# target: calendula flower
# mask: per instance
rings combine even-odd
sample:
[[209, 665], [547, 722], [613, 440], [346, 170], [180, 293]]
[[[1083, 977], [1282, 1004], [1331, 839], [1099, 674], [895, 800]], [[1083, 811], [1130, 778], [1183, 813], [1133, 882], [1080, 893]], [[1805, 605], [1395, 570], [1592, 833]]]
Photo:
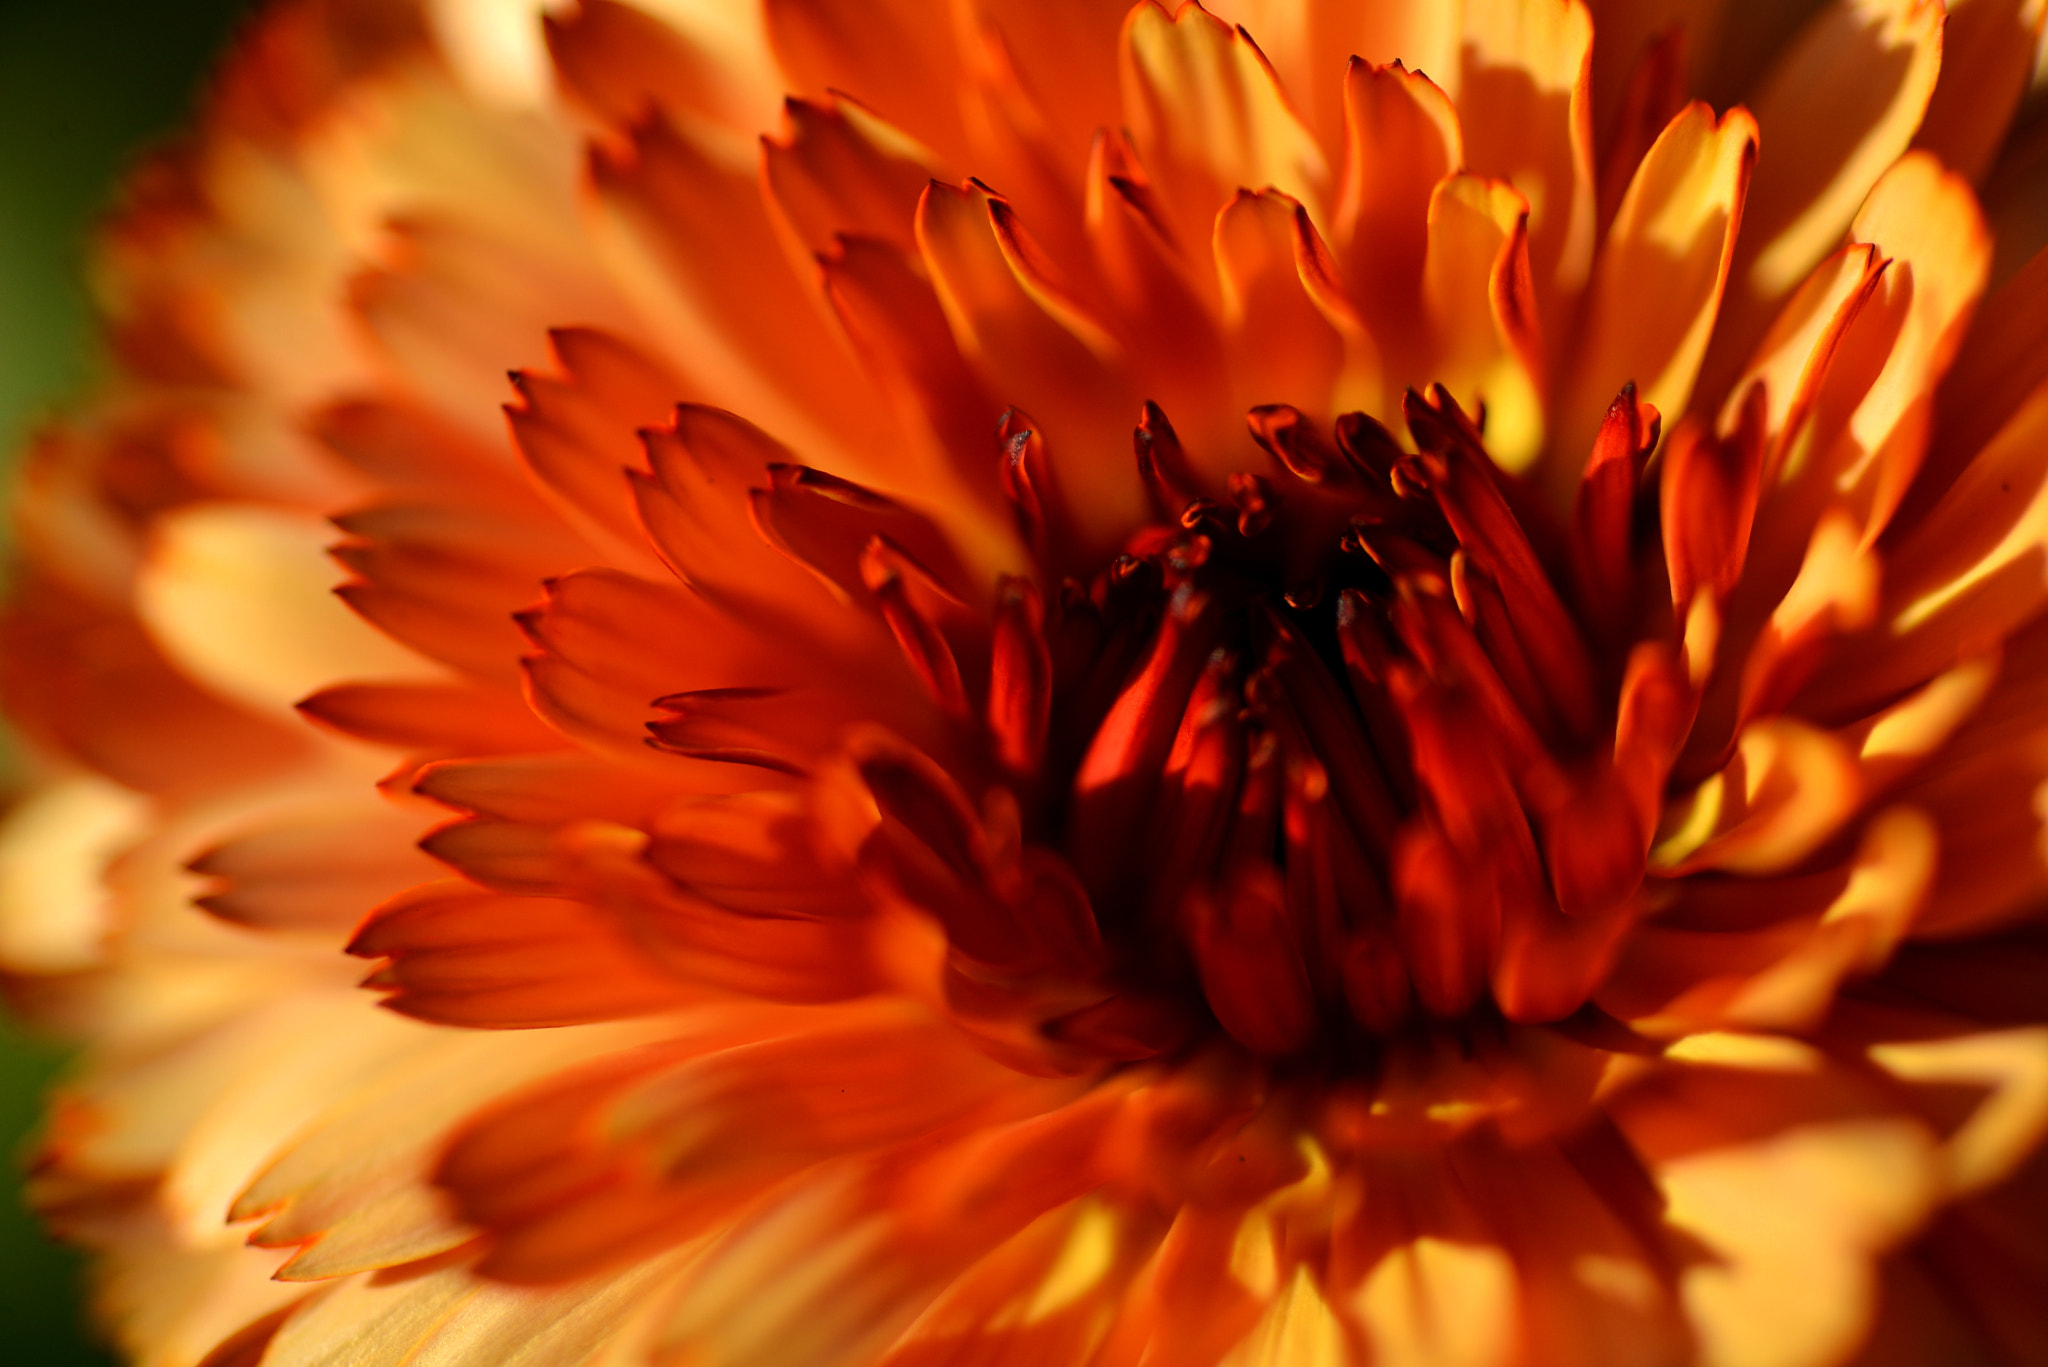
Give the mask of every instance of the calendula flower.
[[2026, 1363], [2048, 1352], [2048, 576], [2048, 292], [2038, 0], [1839, 0], [1789, 9], [1716, 0], [1218, 0], [763, 0], [288, 0], [245, 34], [190, 141], [137, 173], [98, 260], [118, 378], [32, 452], [18, 500], [22, 560], [6, 625], [6, 697], [52, 775], [10, 818], [0, 934], [16, 1002], [86, 1042], [34, 1170], [47, 1218], [96, 1251], [101, 1314], [140, 1364], [1436, 1365]]

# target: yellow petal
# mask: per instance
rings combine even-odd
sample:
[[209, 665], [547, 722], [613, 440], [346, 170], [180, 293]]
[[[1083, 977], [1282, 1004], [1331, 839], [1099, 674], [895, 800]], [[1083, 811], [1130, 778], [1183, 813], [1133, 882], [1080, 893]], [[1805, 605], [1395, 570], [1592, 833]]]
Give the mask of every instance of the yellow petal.
[[625, 1273], [548, 1288], [518, 1287], [482, 1281], [463, 1263], [395, 1279], [354, 1278], [342, 1281], [287, 1320], [263, 1360], [293, 1367], [351, 1367], [364, 1362], [403, 1362], [409, 1367], [464, 1367], [481, 1362], [520, 1364], [597, 1361], [599, 1351], [643, 1346], [646, 1322], [675, 1277], [676, 1257], [644, 1260]]
[[1870, 1120], [1811, 1127], [1741, 1149], [1697, 1155], [1666, 1165], [1659, 1175], [1671, 1223], [1704, 1241], [1717, 1254], [1682, 1273], [1682, 1298], [1702, 1340], [1702, 1367], [1798, 1367], [1832, 1358], [1858, 1341], [1873, 1309], [1872, 1249], [1892, 1243], [1922, 1211], [1927, 1197], [1927, 1142], [1917, 1126], [1901, 1121]]
[[1873, 1045], [1868, 1052], [1873, 1062], [1904, 1081], [1938, 1087], [1985, 1087], [1989, 1092], [1942, 1145], [1949, 1191], [1957, 1196], [1988, 1190], [2012, 1175], [2038, 1148], [2048, 1127], [2048, 1029], [2036, 1027], [1980, 1034]]
[[443, 672], [358, 619], [332, 592], [341, 575], [323, 549], [337, 538], [331, 525], [310, 516], [250, 505], [201, 504], [161, 517], [136, 589], [139, 616], [166, 654], [195, 679], [224, 695], [270, 713], [282, 712], [317, 689], [344, 679], [438, 679]]
[[145, 832], [149, 808], [143, 796], [97, 776], [81, 775], [43, 788], [14, 807], [0, 824], [0, 962], [17, 973], [55, 974], [83, 970], [100, 960], [102, 938], [109, 928], [109, 892], [102, 880], [110, 861]]
[[1592, 20], [1582, 0], [1465, 0], [1463, 64], [1456, 96], [1464, 128], [1467, 162], [1475, 172], [1509, 180], [1528, 202], [1531, 265], [1538, 297], [1548, 311], [1575, 295], [1586, 280], [1593, 254], [1595, 205], [1590, 95]]
[[1616, 1102], [1617, 1119], [1666, 1196], [1665, 1220], [1694, 1252], [1679, 1272], [1681, 1298], [1698, 1338], [1700, 1367], [1802, 1367], [1839, 1360], [1861, 1340], [1875, 1310], [1875, 1259], [1911, 1231], [1941, 1192], [1939, 1156], [1929, 1131], [1808, 1050], [1804, 1069], [1760, 1071], [1723, 1052], [1715, 1066], [1691, 1066], [1665, 1074]]
[[1770, 717], [1743, 729], [1735, 756], [1726, 767], [1686, 797], [1671, 804], [1651, 856], [1652, 866], [1681, 873], [1710, 868], [1751, 874], [1775, 871], [1797, 862], [1834, 834], [1854, 811], [1861, 797], [1860, 777], [1853, 755], [1839, 737], [1791, 717]]
[[[162, 1177], [164, 1206], [194, 1230], [209, 1230], [221, 1224], [247, 1178], [336, 1095], [370, 1083], [422, 1043], [422, 1028], [384, 1012], [366, 1010], [362, 995], [339, 983], [327, 991], [281, 996], [261, 1010], [239, 1018], [221, 1031], [223, 1048], [215, 1056], [217, 1067], [203, 1080], [205, 1103], [178, 1138], [176, 1153]], [[279, 1040], [291, 1040], [292, 1066], [280, 1067], [276, 1049]]]
[[1685, 411], [1719, 309], [1757, 149], [1755, 122], [1739, 107], [1717, 121], [1708, 105], [1694, 102], [1666, 127], [1636, 170], [1599, 256], [1564, 395], [1558, 442], [1559, 468], [1575, 479], [1606, 407], [1626, 383], [1634, 381], [1641, 397], [1669, 416]]
[[917, 1305], [916, 1277], [891, 1256], [885, 1219], [855, 1212], [847, 1183], [815, 1177], [790, 1197], [730, 1235], [699, 1262], [663, 1329], [663, 1346], [678, 1351], [680, 1360], [710, 1367], [740, 1367], [769, 1360], [792, 1367], [850, 1367], [879, 1351], [907, 1326]]
[[1857, 758], [1863, 767], [1866, 785], [1873, 792], [1892, 787], [1935, 755], [1985, 700], [2000, 672], [1996, 653], [1965, 660], [1858, 726], [1850, 735], [1861, 735]]
[[1892, 263], [1877, 295], [1879, 305], [1898, 300], [1890, 312], [1902, 313], [1896, 332], [1888, 337], [1882, 366], [1843, 426], [1844, 448], [1820, 460], [1843, 500], [1860, 513], [1866, 547], [1885, 526], [1918, 469], [1933, 417], [1933, 390], [1952, 362], [1989, 276], [1991, 239], [1968, 184], [1924, 152], [1902, 158], [1881, 178], [1851, 225], [1852, 240], [1870, 243]]
[[306, 1288], [273, 1282], [269, 1274], [280, 1256], [272, 1251], [243, 1248], [229, 1241], [214, 1247], [194, 1247], [175, 1241], [146, 1217], [122, 1225], [121, 1242], [108, 1252], [96, 1278], [95, 1313], [108, 1325], [121, 1348], [143, 1367], [181, 1367], [202, 1361], [224, 1340], [305, 1296]]
[[1815, 531], [1799, 573], [1771, 617], [1766, 631], [1780, 638], [1796, 638], [1824, 621], [1832, 631], [1845, 632], [1860, 629], [1871, 621], [1876, 608], [1878, 577], [1876, 561], [1856, 544], [1855, 531], [1843, 517], [1837, 515], [1825, 517]]
[[1516, 1279], [1511, 1261], [1503, 1250], [1487, 1242], [1459, 1242], [1424, 1234], [1390, 1248], [1367, 1275], [1352, 1301], [1352, 1310], [1365, 1329], [1372, 1361], [1382, 1367], [1497, 1367], [1512, 1360], [1517, 1332]]
[[1762, 132], [1763, 150], [1749, 200], [1730, 293], [1728, 347], [1745, 351], [1773, 307], [1831, 250], [1885, 169], [1907, 148], [1928, 103], [1940, 65], [1943, 10], [1937, 0], [1832, 0], [1782, 54], [1751, 102]]
[[316, 1280], [429, 1256], [474, 1236], [452, 1216], [429, 1176], [453, 1127], [487, 1101], [549, 1072], [604, 1053], [661, 1038], [665, 1027], [600, 1025], [517, 1032], [448, 1032], [415, 1027], [403, 1058], [356, 1088], [323, 1093], [321, 1106], [235, 1200], [228, 1217], [236, 1223], [263, 1216], [250, 1241], [270, 1248], [306, 1242], [279, 1273], [290, 1280]]
[[1887, 262], [1869, 245], [1848, 244], [1834, 254], [1802, 283], [1775, 318], [1738, 382], [1731, 388], [1718, 416], [1717, 428], [1725, 437], [1738, 429], [1742, 405], [1752, 386], [1761, 385], [1765, 396], [1765, 430], [1773, 447], [1764, 464], [1767, 475], [1782, 464], [1787, 439], [1801, 429], [1844, 333], [1874, 291]]
[[432, 0], [425, 6], [443, 54], [473, 93], [488, 102], [513, 108], [541, 105], [549, 93], [548, 68], [540, 21], [542, 6], [534, 0], [515, 4], [498, 3], [493, 0]]
[[1503, 182], [1463, 173], [1441, 181], [1431, 199], [1422, 295], [1435, 336], [1438, 359], [1433, 372], [1465, 407], [1486, 404], [1486, 445], [1496, 460], [1513, 471], [1527, 466], [1541, 446], [1543, 429], [1538, 372], [1539, 340], [1529, 274], [1527, 207], [1518, 190]]
[[1348, 1334], [1306, 1268], [1299, 1268], [1250, 1335], [1226, 1356], [1218, 1367], [1347, 1367], [1356, 1361], [1349, 1347]]
[[1854, 860], [1847, 883], [1797, 949], [1748, 982], [1730, 1001], [1722, 1018], [1727, 1024], [1754, 1029], [1806, 1029], [1815, 1026], [1825, 1015], [1842, 980], [1851, 973], [1870, 973], [1881, 967], [1904, 936], [1932, 887], [1936, 858], [1936, 833], [1925, 814], [1910, 808], [1893, 808], [1873, 819]]

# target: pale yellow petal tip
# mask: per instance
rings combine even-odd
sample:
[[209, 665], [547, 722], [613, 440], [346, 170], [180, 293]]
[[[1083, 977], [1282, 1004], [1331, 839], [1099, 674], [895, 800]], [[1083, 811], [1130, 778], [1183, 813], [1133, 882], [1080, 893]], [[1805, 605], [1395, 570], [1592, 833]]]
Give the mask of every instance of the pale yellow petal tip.
[[103, 960], [103, 939], [112, 927], [111, 894], [103, 879], [112, 860], [149, 832], [152, 806], [144, 796], [97, 777], [82, 776], [53, 783], [13, 808], [0, 826], [0, 963], [18, 973], [59, 975], [91, 968]]
[[430, 0], [426, 8], [443, 53], [477, 98], [511, 109], [538, 106], [551, 95], [552, 87], [541, 22], [542, 13], [566, 7], [564, 0]]
[[363, 679], [443, 679], [446, 673], [358, 618], [332, 592], [342, 576], [325, 551], [339, 536], [325, 519], [252, 504], [198, 504], [160, 517], [136, 590], [138, 614], [167, 655], [201, 683], [262, 712], [275, 715], [322, 688], [341, 681]]

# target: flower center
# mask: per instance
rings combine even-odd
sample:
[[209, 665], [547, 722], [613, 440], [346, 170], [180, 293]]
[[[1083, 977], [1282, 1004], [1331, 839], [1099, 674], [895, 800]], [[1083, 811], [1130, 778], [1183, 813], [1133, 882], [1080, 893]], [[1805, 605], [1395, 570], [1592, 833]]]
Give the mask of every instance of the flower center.
[[[1217, 1026], [1253, 1053], [1272, 1058], [1343, 1057], [1393, 1033], [1499, 1012], [1519, 1021], [1562, 1018], [1580, 1007], [1606, 967], [1642, 877], [1649, 813], [1614, 760], [1618, 667], [1582, 618], [1626, 622], [1627, 601], [1567, 609], [1561, 569], [1534, 548], [1513, 505], [1524, 495], [1484, 457], [1477, 428], [1439, 391], [1408, 406], [1419, 454], [1407, 454], [1376, 421], [1351, 414], [1327, 437], [1291, 408], [1256, 409], [1251, 424], [1273, 468], [1230, 477], [1227, 500], [1199, 495], [1165, 416], [1150, 409], [1137, 435], [1140, 464], [1161, 516], [1088, 582], [1067, 579], [1054, 602], [1024, 610], [1021, 587], [1010, 585], [995, 634], [990, 683], [992, 731], [1023, 802], [1022, 840], [1057, 849], [1085, 892], [1109, 996], [1050, 1021], [1048, 1034], [1115, 1055], [1141, 1058]], [[1006, 727], [1004, 701], [1050, 687], [1043, 739]], [[1045, 684], [1006, 635], [1004, 623], [1027, 615], [1043, 622]], [[1024, 917], [1066, 919], [1058, 898]], [[1634, 488], [1621, 506], [1625, 544]]]

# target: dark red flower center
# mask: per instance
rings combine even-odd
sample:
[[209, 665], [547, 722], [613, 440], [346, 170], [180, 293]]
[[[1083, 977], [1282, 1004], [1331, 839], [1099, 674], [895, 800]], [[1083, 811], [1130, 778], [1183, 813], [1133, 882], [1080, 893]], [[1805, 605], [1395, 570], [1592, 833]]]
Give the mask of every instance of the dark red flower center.
[[[938, 913], [955, 950], [948, 991], [966, 1018], [1024, 1011], [1050, 1038], [1123, 1059], [1149, 1056], [1219, 1029], [1261, 1057], [1343, 1060], [1401, 1032], [1478, 1018], [1553, 1021], [1583, 1009], [1633, 915], [1674, 736], [1687, 720], [1672, 651], [1629, 646], [1645, 625], [1635, 589], [1655, 510], [1642, 507], [1642, 471], [1657, 422], [1628, 392], [1614, 405], [1567, 531], [1484, 454], [1480, 428], [1440, 389], [1406, 404], [1414, 453], [1366, 415], [1345, 416], [1328, 435], [1291, 407], [1255, 409], [1249, 422], [1270, 466], [1233, 475], [1223, 498], [1203, 494], [1164, 414], [1149, 406], [1136, 432], [1137, 458], [1158, 515], [1106, 566], [1045, 593], [1022, 579], [1005, 581], [980, 669], [966, 670], [912, 603], [882, 598], [891, 627], [936, 697], [960, 704], [986, 686], [987, 777], [973, 800], [930, 760], [878, 749], [858, 763], [882, 816], [870, 862], [914, 902]], [[1026, 534], [1049, 564], [1060, 560], [1033, 433], [1014, 415], [1004, 434], [1009, 489]]]

